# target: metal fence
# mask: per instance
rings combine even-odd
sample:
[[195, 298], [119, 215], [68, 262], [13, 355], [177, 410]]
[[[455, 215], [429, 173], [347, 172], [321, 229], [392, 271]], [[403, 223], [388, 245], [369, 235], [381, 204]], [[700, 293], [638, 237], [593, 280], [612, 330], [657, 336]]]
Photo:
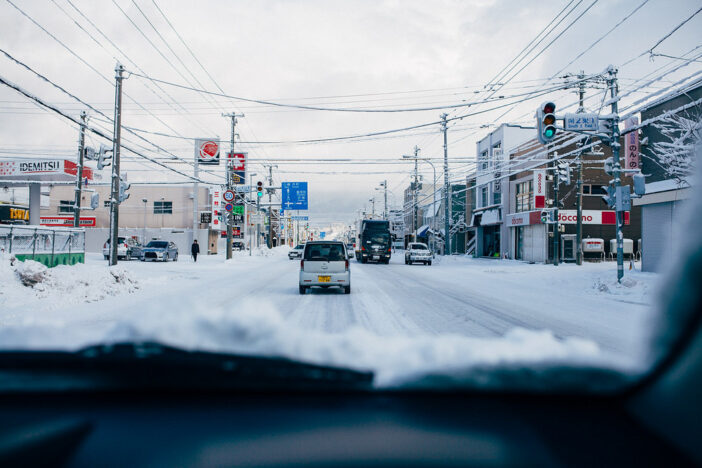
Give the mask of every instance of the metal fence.
[[12, 225], [0, 225], [0, 252], [10, 253], [20, 260], [32, 259], [51, 267], [61, 264], [85, 263], [85, 228], [70, 228]]

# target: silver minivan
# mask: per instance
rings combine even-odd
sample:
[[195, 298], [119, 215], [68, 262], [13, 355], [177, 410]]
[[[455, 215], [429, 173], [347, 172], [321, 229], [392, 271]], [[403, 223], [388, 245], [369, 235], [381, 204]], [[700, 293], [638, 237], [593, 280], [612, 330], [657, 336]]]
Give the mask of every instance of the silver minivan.
[[314, 241], [306, 243], [300, 264], [299, 283], [299, 293], [304, 295], [309, 287], [319, 287], [323, 288], [336, 287], [343, 288], [344, 294], [350, 294], [351, 289], [350, 280], [350, 268], [345, 243], [334, 241]]

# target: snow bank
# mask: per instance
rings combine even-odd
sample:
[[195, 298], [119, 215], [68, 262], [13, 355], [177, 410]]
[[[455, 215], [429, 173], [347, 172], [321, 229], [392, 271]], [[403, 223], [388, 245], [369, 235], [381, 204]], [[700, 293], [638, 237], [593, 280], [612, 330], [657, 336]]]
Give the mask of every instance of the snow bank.
[[54, 327], [46, 324], [35, 327], [10, 327], [0, 331], [0, 346], [11, 347], [15, 344], [25, 348], [77, 349], [90, 344], [130, 341], [156, 341], [185, 349], [227, 352], [275, 357], [280, 356], [312, 363], [341, 366], [361, 370], [371, 370], [376, 374], [375, 385], [379, 387], [393, 387], [411, 383], [427, 375], [452, 376], [483, 367], [517, 366], [521, 368], [544, 363], [566, 363], [570, 366], [597, 365], [604, 361], [602, 353], [594, 342], [578, 338], [557, 339], [549, 330], [535, 331], [518, 328], [511, 330], [502, 337], [488, 338], [468, 337], [454, 334], [409, 336], [381, 336], [361, 328], [352, 328], [342, 333], [329, 333], [301, 328], [286, 321], [273, 304], [263, 301], [244, 301], [235, 308], [209, 307], [196, 300], [187, 302], [181, 298], [156, 305], [104, 330], [101, 336], [92, 333], [90, 338], [80, 331], [58, 324]]
[[30, 260], [22, 262], [14, 260], [8, 255], [2, 255], [0, 259], [0, 307], [9, 309], [20, 306], [36, 306], [40, 304], [43, 309], [49, 310], [73, 304], [99, 301], [111, 296], [135, 292], [141, 286], [129, 270], [119, 267], [106, 268], [102, 265], [92, 265], [78, 264], [71, 266], [63, 264], [50, 269], [40, 263]]

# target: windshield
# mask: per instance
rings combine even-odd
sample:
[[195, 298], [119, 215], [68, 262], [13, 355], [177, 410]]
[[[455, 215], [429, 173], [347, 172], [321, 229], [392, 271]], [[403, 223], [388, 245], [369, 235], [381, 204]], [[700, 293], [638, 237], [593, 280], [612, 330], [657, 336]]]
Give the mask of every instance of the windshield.
[[167, 248], [168, 246], [168, 242], [164, 241], [150, 241], [147, 245], [146, 247], [153, 248]]
[[312, 261], [342, 261], [346, 260], [344, 253], [344, 247], [340, 244], [308, 244], [304, 254], [304, 259]]
[[[668, 279], [694, 255], [683, 252], [686, 245], [702, 237], [693, 208], [702, 195], [697, 177], [702, 116], [702, 13], [692, 2], [603, 1], [542, 3], [499, 0], [424, 2], [283, 2], [116, 0], [112, 2], [26, 0], [0, 4], [0, 352], [64, 351], [80, 355], [82, 348], [151, 343], [180, 350], [272, 358], [372, 373], [374, 388], [489, 387], [509, 391], [522, 385], [543, 392], [566, 386], [588, 390], [610, 379], [635, 381], [654, 369], [658, 330], [671, 320], [665, 301], [691, 293]], [[575, 376], [553, 376], [565, 368]], [[589, 370], [607, 374], [599, 381]]]
[[366, 234], [365, 238], [366, 242], [373, 244], [381, 244], [383, 245], [389, 242], [390, 236], [386, 233], [381, 233], [371, 232]]

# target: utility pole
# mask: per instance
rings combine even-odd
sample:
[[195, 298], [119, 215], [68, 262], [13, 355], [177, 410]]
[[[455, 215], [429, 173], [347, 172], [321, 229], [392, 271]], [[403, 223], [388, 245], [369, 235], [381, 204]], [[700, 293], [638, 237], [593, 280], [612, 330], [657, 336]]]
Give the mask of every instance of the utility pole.
[[414, 196], [413, 219], [413, 242], [417, 242], [417, 231], [418, 227], [417, 225], [418, 217], [418, 156], [419, 150], [418, 146], [414, 146], [414, 160], [415, 164], [414, 173]]
[[[582, 176], [583, 167], [583, 163], [582, 159], [583, 155], [583, 151], [579, 151], [577, 158], [577, 171], [578, 171], [576, 187], [577, 193], [576, 197], [577, 203], [576, 238], [576, 265], [582, 265], [583, 260], [582, 239], [582, 190], [583, 180]], [[584, 103], [585, 90], [584, 71], [581, 70], [580, 74], [578, 75], [579, 81], [579, 107], [577, 112], [581, 113], [585, 112]], [[579, 142], [578, 145], [582, 146], [583, 143]]]
[[388, 218], [387, 196], [387, 179], [383, 181], [384, 191], [384, 208], [383, 219], [387, 220]]
[[269, 216], [269, 229], [268, 240], [267, 244], [269, 249], [273, 247], [273, 227], [272, 204], [272, 190], [273, 189], [269, 188], [273, 186], [272, 170], [273, 166], [272, 164], [268, 166], [269, 172], [269, 177], [268, 181], [269, 187], [268, 191], [269, 205], [269, 210], [268, 208]]
[[619, 283], [623, 277], [623, 218], [621, 198], [621, 168], [619, 151], [620, 147], [619, 139], [620, 135], [619, 128], [618, 103], [617, 94], [618, 96], [617, 69], [610, 65], [608, 72], [609, 76], [607, 80], [608, 87], [610, 88], [612, 122], [611, 123], [611, 139], [610, 144], [613, 154], [613, 172], [616, 203], [615, 207], [616, 219], [617, 266], [617, 279]]
[[80, 129], [79, 144], [78, 161], [76, 177], [75, 197], [74, 206], [74, 221], [73, 226], [77, 228], [81, 226], [79, 225], [80, 217], [80, 211], [82, 187], [82, 180], [84, 163], [85, 141], [85, 125], [87, 113], [83, 110], [80, 117], [81, 119]]
[[553, 265], [558, 267], [559, 261], [559, 229], [558, 214], [559, 203], [558, 199], [559, 179], [559, 173], [557, 163], [558, 152], [554, 152], [554, 170], [553, 181], [554, 193], [553, 228]]
[[[226, 254], [226, 259], [232, 259], [232, 248], [234, 219], [234, 211], [227, 213], [227, 231]], [[233, 113], [222, 114], [222, 116], [231, 118], [230, 150], [233, 156], [235, 141], [235, 128], [237, 121], [237, 117], [244, 117], [244, 114], [237, 114], [233, 112]], [[226, 190], [233, 190], [232, 181], [232, 177], [231, 170], [233, 158], [226, 157]]]
[[112, 163], [111, 186], [110, 215], [110, 248], [109, 265], [112, 266], [116, 265], [118, 261], [118, 235], [119, 201], [120, 173], [121, 126], [122, 90], [123, 73], [124, 67], [118, 63], [115, 69], [116, 74], [114, 123], [113, 132], [113, 150]]
[[444, 198], [445, 208], [444, 212], [445, 218], [445, 230], [444, 255], [449, 255], [451, 246], [450, 237], [450, 215], [449, 210], [450, 194], [448, 161], [447, 152], [447, 114], [445, 113], [441, 115], [441, 126], [443, 133], [444, 166]]

